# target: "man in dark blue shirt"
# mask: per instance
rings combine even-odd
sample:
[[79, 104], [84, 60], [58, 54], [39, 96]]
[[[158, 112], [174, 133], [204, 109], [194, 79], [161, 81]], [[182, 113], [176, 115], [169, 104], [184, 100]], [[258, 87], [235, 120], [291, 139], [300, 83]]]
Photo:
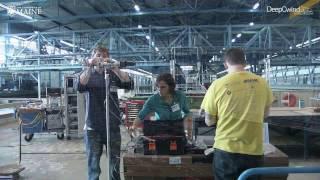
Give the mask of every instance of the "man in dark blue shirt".
[[[88, 180], [98, 180], [101, 172], [100, 165], [100, 160], [103, 150], [103, 145], [107, 146], [106, 123], [105, 99], [106, 93], [104, 68], [100, 65], [110, 62], [108, 48], [99, 47], [94, 50], [92, 58], [87, 61], [88, 66], [80, 75], [78, 88], [79, 92], [87, 92], [86, 96], [86, 109], [85, 138], [86, 148], [88, 159]], [[133, 83], [127, 73], [120, 71], [119, 67], [115, 67], [106, 71], [108, 72], [110, 79], [109, 109], [110, 125], [110, 174], [112, 180], [120, 180], [119, 168], [120, 160], [120, 152], [121, 140], [119, 124], [120, 126], [120, 112], [118, 100], [117, 89], [133, 89]]]

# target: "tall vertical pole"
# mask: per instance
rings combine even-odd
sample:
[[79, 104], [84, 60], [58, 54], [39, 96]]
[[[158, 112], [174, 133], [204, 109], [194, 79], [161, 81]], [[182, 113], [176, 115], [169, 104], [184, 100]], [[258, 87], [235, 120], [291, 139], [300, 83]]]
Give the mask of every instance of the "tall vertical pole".
[[[41, 97], [41, 86], [40, 75], [40, 71], [38, 71], [38, 98], [40, 101]], [[40, 39], [40, 35], [38, 31], [37, 34], [38, 32], [37, 37], [37, 47], [38, 55], [42, 54], [41, 53], [41, 48]], [[40, 68], [40, 55], [38, 58], [38, 65]]]
[[272, 31], [270, 26], [268, 26], [268, 48], [271, 49], [272, 47]]
[[41, 97], [41, 88], [40, 75], [40, 71], [37, 72], [38, 74], [37, 78], [38, 76], [38, 81], [37, 79], [38, 83], [38, 98], [40, 101]]
[[111, 178], [110, 173], [111, 175], [110, 169], [111, 171], [110, 166], [111, 159], [110, 148], [110, 127], [109, 104], [110, 104], [109, 99], [109, 93], [110, 87], [109, 89], [110, 79], [109, 74], [107, 72], [107, 68], [105, 66], [105, 84], [106, 92], [105, 101], [106, 119], [106, 124], [107, 142], [107, 146], [106, 150], [107, 156], [107, 180], [111, 180]]
[[230, 48], [232, 47], [232, 41], [231, 43], [232, 39], [232, 29], [230, 24], [227, 28], [227, 33], [228, 31], [227, 38], [227, 47]]
[[153, 60], [152, 59], [152, 38], [153, 38], [151, 34], [151, 25], [149, 25], [149, 29], [148, 33], [149, 37], [148, 44], [149, 42], [149, 61]]

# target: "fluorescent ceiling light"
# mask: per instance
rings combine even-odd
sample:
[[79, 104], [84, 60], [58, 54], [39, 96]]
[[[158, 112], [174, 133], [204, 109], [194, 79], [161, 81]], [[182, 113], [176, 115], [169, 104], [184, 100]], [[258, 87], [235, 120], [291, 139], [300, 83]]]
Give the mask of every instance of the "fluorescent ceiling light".
[[138, 25], [138, 28], [141, 29], [142, 27], [142, 25]]
[[16, 14], [25, 18], [30, 19], [28, 20], [32, 20], [34, 19], [30, 16], [24, 14], [18, 11], [16, 11], [16, 10], [9, 7], [1, 3], [0, 2], [0, 7], [1, 7], [7, 10], [8, 11], [10, 11], [10, 13]]
[[136, 4], [135, 3], [134, 8], [135, 10], [139, 12], [140, 11], [140, 7]]
[[74, 44], [67, 42], [63, 40], [60, 40], [60, 43], [64, 44], [71, 47], [76, 47]]
[[320, 40], [320, 37], [318, 37], [311, 40], [313, 42]]
[[232, 39], [232, 42], [235, 42], [235, 39]]
[[155, 50], [158, 51], [159, 51], [158, 47], [155, 47]]
[[249, 25], [252, 26], [254, 25], [254, 22], [250, 22]]
[[254, 10], [258, 8], [260, 4], [258, 3], [260, 2], [258, 2], [254, 4], [253, 8]]
[[240, 33], [238, 35], [237, 33], [237, 38], [239, 38], [243, 35]]
[[181, 69], [186, 71], [187, 70], [193, 70], [193, 66], [180, 66]]
[[12, 36], [15, 38], [21, 40], [26, 41], [26, 39], [18, 36]]
[[151, 36], [147, 35], [145, 36], [148, 41], [150, 38], [150, 37]]
[[[310, 43], [308, 40], [302, 43], [297, 44], [296, 47], [301, 48], [301, 47], [305, 47], [310, 44]], [[320, 39], [320, 37], [318, 37], [311, 40], [311, 45], [312, 44], [313, 44], [317, 43]]]
[[152, 41], [151, 44], [153, 46], [156, 44]]

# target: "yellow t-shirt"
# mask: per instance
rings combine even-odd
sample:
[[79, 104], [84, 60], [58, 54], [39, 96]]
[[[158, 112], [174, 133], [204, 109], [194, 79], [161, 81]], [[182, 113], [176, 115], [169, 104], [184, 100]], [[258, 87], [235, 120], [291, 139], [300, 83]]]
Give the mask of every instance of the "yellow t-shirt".
[[207, 92], [201, 105], [201, 108], [214, 117], [217, 117], [217, 126], [215, 138], [214, 148], [220, 149], [228, 152], [253, 155], [263, 155], [263, 126], [264, 112], [266, 107], [271, 105], [272, 101], [272, 93], [266, 81], [261, 77], [249, 72], [242, 71], [240, 72], [231, 73], [213, 82]]

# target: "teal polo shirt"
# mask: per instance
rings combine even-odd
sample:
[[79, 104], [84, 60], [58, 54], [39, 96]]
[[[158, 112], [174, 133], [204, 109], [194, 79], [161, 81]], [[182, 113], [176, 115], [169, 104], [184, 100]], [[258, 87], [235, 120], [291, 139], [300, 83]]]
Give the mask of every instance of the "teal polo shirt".
[[186, 95], [180, 91], [175, 91], [173, 96], [173, 100], [171, 104], [168, 104], [168, 103], [164, 101], [163, 97], [161, 97], [159, 93], [155, 94], [148, 98], [140, 112], [139, 111], [138, 117], [142, 120], [144, 120], [148, 114], [154, 112], [155, 114], [156, 120], [176, 120], [181, 119], [187, 116], [190, 112], [187, 101]]

